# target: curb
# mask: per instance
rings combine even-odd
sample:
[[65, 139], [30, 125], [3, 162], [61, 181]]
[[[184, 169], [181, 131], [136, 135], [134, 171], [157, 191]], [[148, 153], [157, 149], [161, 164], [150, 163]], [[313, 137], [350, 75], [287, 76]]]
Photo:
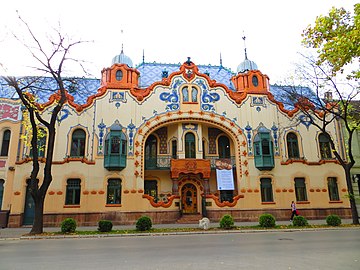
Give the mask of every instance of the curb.
[[0, 240], [30, 240], [53, 239], [76, 239], [97, 238], [120, 237], [133, 237], [156, 236], [162, 236], [185, 235], [199, 235], [203, 234], [212, 235], [223, 234], [244, 233], [251, 233], [288, 232], [314, 231], [337, 230], [359, 230], [360, 227], [337, 228], [336, 227], [332, 228], [305, 228], [283, 229], [276, 229], [242, 230], [230, 230], [208, 231], [198, 231], [180, 232], [146, 233], [115, 234], [105, 234], [83, 235], [52, 235], [44, 236], [40, 235], [30, 236], [22, 236], [18, 238], [1, 238]]

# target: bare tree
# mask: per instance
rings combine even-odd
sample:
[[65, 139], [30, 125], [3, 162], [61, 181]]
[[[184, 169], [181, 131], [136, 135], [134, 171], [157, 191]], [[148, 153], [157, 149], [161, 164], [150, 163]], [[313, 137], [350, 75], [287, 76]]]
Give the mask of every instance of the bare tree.
[[[352, 140], [355, 131], [360, 129], [359, 103], [355, 101], [359, 96], [359, 87], [356, 77], [351, 80], [338, 81], [329, 64], [320, 64], [314, 58], [303, 55], [306, 63], [297, 65], [296, 75], [300, 80], [301, 87], [297, 86], [293, 83], [285, 83], [289, 86], [278, 86], [286, 97], [289, 106], [294, 106], [300, 110], [311, 122], [311, 124], [324, 134], [329, 141], [332, 153], [343, 168], [345, 175], [353, 222], [355, 224], [359, 224], [359, 217], [357, 212], [350, 171], [355, 163], [352, 146]], [[338, 144], [332, 136], [330, 130], [334, 124], [341, 125], [346, 132], [344, 137], [345, 153], [338, 148]], [[307, 92], [302, 90], [307, 88]]]
[[[63, 76], [64, 67], [67, 62], [72, 61], [80, 65], [83, 71], [85, 72], [81, 61], [70, 58], [70, 51], [73, 47], [87, 41], [72, 41], [58, 29], [52, 29], [55, 33], [55, 37], [51, 38], [47, 37], [47, 43], [41, 42], [39, 38], [25, 21], [19, 15], [19, 19], [25, 28], [25, 32], [28, 39], [22, 43], [28, 50], [34, 60], [36, 70], [53, 79], [56, 83], [56, 91], [49, 89], [39, 88], [38, 83], [43, 77], [24, 77], [20, 78], [10, 77], [4, 77], [6, 82], [15, 89], [24, 106], [24, 112], [28, 113], [28, 118], [31, 126], [32, 134], [31, 143], [32, 165], [32, 170], [30, 175], [29, 190], [34, 201], [35, 209], [35, 213], [34, 222], [30, 234], [38, 234], [43, 232], [43, 217], [45, 196], [52, 180], [52, 167], [53, 155], [56, 132], [56, 124], [57, 118], [63, 106], [67, 101], [67, 92], [65, 88], [66, 82], [69, 79]], [[40, 169], [38, 152], [39, 142], [39, 124], [46, 128], [47, 139], [43, 179], [39, 182], [39, 173]], [[36, 95], [42, 91], [48, 91], [45, 93], [56, 95], [56, 101], [54, 105], [51, 109], [50, 117], [42, 114], [43, 107], [37, 102]], [[27, 39], [23, 36], [13, 35], [20, 41]]]

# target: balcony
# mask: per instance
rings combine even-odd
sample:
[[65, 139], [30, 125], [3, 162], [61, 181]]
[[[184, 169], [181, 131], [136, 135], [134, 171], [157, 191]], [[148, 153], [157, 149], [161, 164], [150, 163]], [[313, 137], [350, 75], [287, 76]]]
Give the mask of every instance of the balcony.
[[203, 178], [210, 178], [211, 169], [210, 164], [210, 160], [206, 159], [195, 159], [190, 158], [186, 159], [171, 159], [171, 166], [170, 170], [171, 172], [171, 178], [177, 178], [182, 174], [202, 174]]
[[[145, 157], [145, 169], [148, 170], [166, 170], [170, 169], [171, 165], [172, 156], [159, 156], [155, 157]], [[213, 171], [216, 167], [215, 162], [220, 158], [217, 156], [206, 156], [205, 159], [200, 159], [203, 160], [209, 160], [210, 162], [210, 167]], [[233, 166], [234, 167], [236, 166], [235, 162], [235, 158], [233, 155], [230, 159]]]
[[145, 157], [145, 169], [148, 170], [167, 170], [170, 168], [170, 164], [172, 157], [173, 156], [158, 156], [156, 157]]
[[126, 166], [126, 161], [127, 157], [126, 155], [116, 154], [108, 154], [104, 156], [104, 166], [107, 170], [112, 171], [117, 170], [115, 171], [119, 171], [125, 168]]

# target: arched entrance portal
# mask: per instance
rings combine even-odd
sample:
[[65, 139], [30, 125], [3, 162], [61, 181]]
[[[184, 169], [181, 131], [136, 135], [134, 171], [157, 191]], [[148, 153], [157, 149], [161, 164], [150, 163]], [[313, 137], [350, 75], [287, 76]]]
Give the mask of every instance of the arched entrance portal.
[[198, 210], [197, 189], [195, 185], [190, 183], [187, 183], [182, 187], [181, 192], [181, 196], [182, 212], [185, 214], [189, 214], [196, 213], [199, 211]]

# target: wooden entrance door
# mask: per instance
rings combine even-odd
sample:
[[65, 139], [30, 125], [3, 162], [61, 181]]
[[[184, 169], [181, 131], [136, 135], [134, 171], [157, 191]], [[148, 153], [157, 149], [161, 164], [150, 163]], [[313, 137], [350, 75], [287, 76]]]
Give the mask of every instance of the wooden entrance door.
[[183, 186], [181, 192], [182, 210], [184, 214], [195, 213], [197, 213], [197, 206], [198, 208], [197, 201], [197, 190], [195, 186], [193, 184], [189, 183]]

